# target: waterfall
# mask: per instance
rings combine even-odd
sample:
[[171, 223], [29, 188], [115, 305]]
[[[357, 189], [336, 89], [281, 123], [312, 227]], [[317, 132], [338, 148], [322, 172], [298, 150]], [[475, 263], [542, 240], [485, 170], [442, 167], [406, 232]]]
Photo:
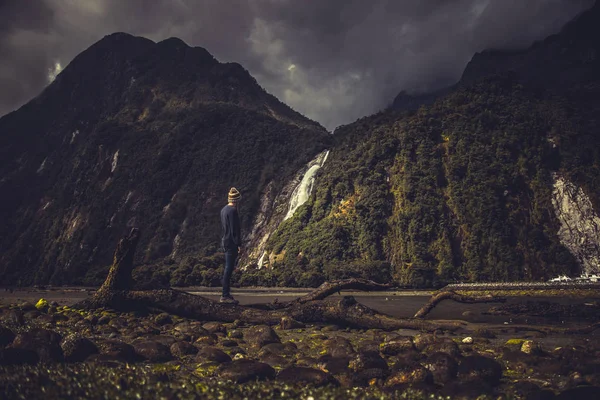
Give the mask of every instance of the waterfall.
[[554, 173], [553, 175], [554, 183], [552, 201], [560, 225], [558, 236], [562, 244], [574, 255], [581, 265], [584, 274], [591, 274], [600, 272], [600, 219], [596, 214], [589, 198], [582, 189]]
[[315, 175], [318, 169], [322, 167], [327, 159], [330, 151], [323, 151], [312, 160], [293, 177], [284, 187], [280, 192], [276, 193], [273, 189], [273, 183], [269, 183], [261, 197], [260, 209], [256, 218], [253, 224], [253, 229], [246, 239], [247, 246], [252, 249], [245, 264], [244, 269], [254, 261], [261, 268], [264, 262], [270, 260], [265, 250], [266, 244], [272, 233], [277, 230], [281, 222], [292, 216], [296, 209], [306, 202], [311, 194], [315, 179]]
[[283, 220], [286, 220], [292, 216], [297, 209], [307, 201], [312, 191], [314, 184], [316, 172], [323, 166], [329, 154], [328, 150], [321, 153], [313, 160], [309, 164], [309, 168], [304, 175], [299, 185], [295, 189], [290, 200], [289, 210]]

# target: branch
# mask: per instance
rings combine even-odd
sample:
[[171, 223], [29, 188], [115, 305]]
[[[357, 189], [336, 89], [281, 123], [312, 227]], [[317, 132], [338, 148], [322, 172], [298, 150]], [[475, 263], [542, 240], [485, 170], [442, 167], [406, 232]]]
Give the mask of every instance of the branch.
[[429, 301], [414, 315], [414, 318], [424, 318], [428, 314], [441, 302], [448, 299], [461, 303], [473, 304], [480, 303], [505, 302], [506, 298], [490, 296], [476, 296], [478, 297], [460, 295], [452, 291], [444, 291], [433, 295]]

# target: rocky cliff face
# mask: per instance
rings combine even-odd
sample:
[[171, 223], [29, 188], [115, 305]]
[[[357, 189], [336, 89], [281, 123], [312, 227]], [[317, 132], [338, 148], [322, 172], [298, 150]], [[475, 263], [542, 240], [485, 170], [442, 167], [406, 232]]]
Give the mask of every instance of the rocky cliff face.
[[583, 272], [589, 274], [600, 274], [600, 220], [589, 198], [582, 189], [554, 173], [553, 203], [556, 215], [560, 223], [558, 235], [562, 244], [575, 256], [582, 267]]
[[249, 229], [260, 204], [260, 194], [268, 187], [277, 192], [311, 159], [328, 145], [329, 136], [324, 128], [294, 111], [263, 90], [242, 66], [234, 63], [220, 63], [204, 49], [190, 47], [178, 39], [169, 39], [159, 43], [125, 34], [114, 34], [106, 37], [82, 53], [36, 98], [18, 110], [0, 119], [0, 192], [7, 195], [0, 198], [0, 280], [3, 284], [62, 283], [93, 283], [100, 279], [118, 239], [130, 226], [139, 226], [142, 232], [137, 262], [152, 264], [164, 259], [179, 261], [194, 256], [193, 263], [201, 267], [203, 259], [218, 251], [220, 228], [218, 214], [230, 186], [236, 186], [245, 195], [241, 211], [245, 230]]

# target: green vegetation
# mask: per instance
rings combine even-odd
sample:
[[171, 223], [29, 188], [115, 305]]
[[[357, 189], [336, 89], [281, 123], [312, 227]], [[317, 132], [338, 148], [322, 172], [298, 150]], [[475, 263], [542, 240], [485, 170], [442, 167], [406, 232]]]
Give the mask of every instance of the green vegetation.
[[577, 112], [566, 99], [533, 92], [516, 83], [510, 75], [492, 78], [458, 90], [428, 107], [406, 115], [387, 111], [336, 130], [336, 143], [325, 166], [320, 170], [313, 196], [293, 217], [283, 223], [266, 245], [273, 258], [272, 270], [250, 272], [278, 285], [299, 286], [347, 276], [363, 276], [379, 281], [419, 287], [438, 286], [455, 281], [503, 281], [543, 279], [561, 273], [578, 274], [578, 263], [560, 243], [556, 234], [559, 226], [552, 207], [552, 172], [557, 171], [584, 188], [594, 201], [598, 198], [596, 181], [600, 162], [598, 137], [585, 122], [585, 107]]

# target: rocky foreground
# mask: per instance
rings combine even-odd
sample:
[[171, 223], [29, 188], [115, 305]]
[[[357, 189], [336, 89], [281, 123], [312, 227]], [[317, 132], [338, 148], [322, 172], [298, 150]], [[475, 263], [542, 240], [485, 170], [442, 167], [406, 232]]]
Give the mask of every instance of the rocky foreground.
[[428, 334], [405, 330], [388, 332], [376, 329], [352, 329], [329, 325], [305, 325], [283, 319], [280, 326], [249, 326], [239, 323], [200, 322], [166, 314], [118, 313], [104, 309], [87, 312], [41, 300], [35, 305], [27, 303], [0, 306], [0, 398], [44, 399], [61, 398], [304, 398], [473, 398], [513, 398], [536, 399], [567, 398], [600, 398], [600, 344], [593, 336], [551, 337], [537, 331], [517, 332], [508, 326], [497, 335], [483, 328], [468, 334], [463, 332]]

